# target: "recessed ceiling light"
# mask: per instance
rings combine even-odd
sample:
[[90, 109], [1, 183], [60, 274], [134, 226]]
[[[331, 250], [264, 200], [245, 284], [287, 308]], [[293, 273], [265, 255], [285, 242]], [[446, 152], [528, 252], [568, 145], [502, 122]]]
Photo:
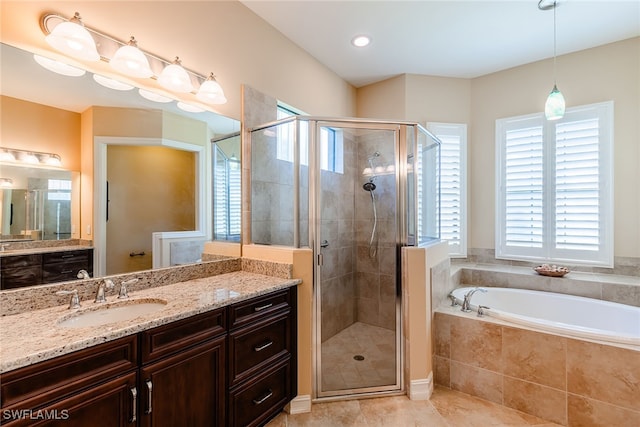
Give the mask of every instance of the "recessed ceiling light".
[[364, 47], [370, 44], [371, 40], [372, 39], [368, 36], [363, 35], [359, 35], [355, 37], [354, 37], [351, 42], [354, 46], [359, 47]]

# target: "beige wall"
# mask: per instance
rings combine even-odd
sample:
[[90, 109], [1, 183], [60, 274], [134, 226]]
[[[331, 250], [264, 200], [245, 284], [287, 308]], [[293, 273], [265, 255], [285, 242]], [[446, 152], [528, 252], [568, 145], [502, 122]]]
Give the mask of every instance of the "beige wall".
[[[134, 33], [142, 49], [171, 61], [177, 54], [182, 60], [184, 66], [205, 76], [214, 71], [228, 98], [228, 103], [216, 108], [217, 112], [239, 120], [240, 114], [241, 84], [247, 84], [314, 115], [351, 116], [355, 115], [355, 89], [252, 12], [238, 1], [129, 1], [124, 9], [109, 1], [84, 2], [80, 1], [3, 1], [1, 5], [1, 29], [3, 42], [32, 51], [52, 51], [44, 41], [44, 36], [39, 27], [39, 19], [44, 11], [53, 11], [69, 18], [77, 10], [87, 26], [125, 41]], [[97, 71], [111, 73], [106, 64], [90, 64]], [[154, 88], [155, 83], [149, 79], [144, 84]]]
[[[364, 117], [389, 118], [417, 121], [424, 125], [426, 121], [468, 123], [468, 156], [469, 210], [468, 214], [469, 248], [494, 248], [495, 194], [495, 120], [500, 118], [540, 112], [553, 83], [552, 59], [548, 59], [473, 79], [458, 79], [410, 75], [400, 76], [357, 89], [358, 113]], [[558, 85], [564, 94], [568, 107], [613, 100], [615, 111], [614, 175], [615, 257], [640, 257], [640, 143], [640, 37], [583, 51], [558, 57]]]
[[5, 96], [0, 96], [0, 126], [1, 132], [0, 145], [4, 147], [54, 153], [61, 156], [63, 168], [74, 171], [80, 171], [80, 114]]

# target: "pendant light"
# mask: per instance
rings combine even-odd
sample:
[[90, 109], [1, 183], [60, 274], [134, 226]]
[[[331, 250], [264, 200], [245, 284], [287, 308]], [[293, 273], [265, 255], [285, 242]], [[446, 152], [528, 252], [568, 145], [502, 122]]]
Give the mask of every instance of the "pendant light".
[[174, 92], [185, 93], [191, 92], [193, 88], [189, 74], [186, 71], [181, 65], [180, 58], [176, 57], [173, 63], [166, 66], [162, 71], [158, 79], [158, 83], [163, 87]]
[[150, 67], [148, 59], [145, 55], [137, 46], [137, 42], [132, 35], [128, 44], [120, 47], [116, 52], [110, 61], [110, 65], [116, 70], [128, 76], [140, 78], [148, 78], [152, 76], [153, 72]]
[[100, 56], [97, 50], [95, 41], [89, 32], [84, 26], [77, 11], [72, 19], [68, 21], [60, 22], [45, 38], [47, 43], [59, 51], [75, 58], [88, 61], [98, 61]]
[[565, 102], [564, 97], [557, 87], [556, 78], [557, 73], [556, 70], [557, 50], [556, 33], [556, 15], [557, 1], [554, 0], [552, 4], [542, 5], [545, 0], [540, 0], [537, 7], [541, 10], [547, 10], [551, 8], [553, 9], [554, 26], [554, 59], [553, 63], [554, 83], [553, 88], [549, 94], [545, 104], [545, 117], [549, 120], [557, 120], [563, 118], [565, 111]]

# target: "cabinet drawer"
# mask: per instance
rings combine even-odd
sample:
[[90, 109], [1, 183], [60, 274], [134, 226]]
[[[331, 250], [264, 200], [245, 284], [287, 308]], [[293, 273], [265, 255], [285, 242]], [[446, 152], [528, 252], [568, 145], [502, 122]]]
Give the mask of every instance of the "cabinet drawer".
[[241, 386], [231, 390], [229, 398], [229, 426], [254, 426], [263, 425], [265, 421], [277, 414], [292, 397], [291, 380], [291, 365], [290, 360], [286, 359], [265, 372], [254, 380], [245, 383]]
[[229, 336], [229, 358], [230, 386], [234, 385], [264, 368], [278, 358], [292, 352], [291, 345], [291, 322], [289, 311], [275, 317], [271, 317], [250, 326], [231, 332]]
[[85, 269], [91, 276], [92, 272], [86, 261], [79, 260], [79, 261], [59, 263], [60, 264], [44, 264], [42, 270], [42, 283], [51, 283], [78, 279], [77, 275], [79, 271]]
[[181, 320], [146, 331], [141, 332], [141, 359], [143, 364], [156, 360], [161, 357], [180, 351], [184, 350], [188, 347], [219, 335], [226, 333], [226, 318], [224, 308], [205, 313]]
[[80, 250], [62, 251], [52, 252], [43, 254], [43, 264], [61, 263], [72, 262], [86, 262], [89, 260], [91, 249], [86, 249], [84, 250]]
[[72, 393], [77, 392], [103, 381], [137, 368], [137, 340], [136, 334], [52, 359], [33, 365], [20, 368], [0, 375], [0, 392], [1, 408], [6, 409], [16, 408], [23, 409], [34, 409], [40, 407], [54, 399], [59, 399]]
[[292, 304], [292, 293], [288, 290], [278, 292], [269, 294], [261, 297], [257, 297], [250, 300], [231, 305], [229, 308], [229, 322], [231, 328], [236, 328], [253, 321], [278, 311], [290, 308]]
[[30, 255], [13, 255], [0, 257], [0, 266], [2, 269], [9, 268], [27, 267], [34, 266], [40, 266], [42, 262], [42, 254], [32, 254]]
[[39, 264], [36, 266], [23, 267], [17, 268], [3, 269], [0, 273], [0, 278], [1, 282], [0, 289], [9, 289], [21, 287], [30, 286], [41, 284], [42, 280], [41, 268]]

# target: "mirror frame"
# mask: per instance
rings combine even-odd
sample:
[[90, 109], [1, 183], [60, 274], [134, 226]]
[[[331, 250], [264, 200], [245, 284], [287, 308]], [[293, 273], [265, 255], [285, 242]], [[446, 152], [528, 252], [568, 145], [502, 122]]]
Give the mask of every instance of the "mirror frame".
[[209, 169], [206, 161], [210, 143], [208, 139], [203, 146], [160, 138], [116, 137], [94, 136], [93, 190], [94, 228], [93, 236], [94, 256], [94, 277], [102, 277], [106, 275], [106, 217], [99, 212], [106, 212], [107, 206], [106, 196], [107, 168], [107, 149], [109, 145], [160, 146], [193, 152], [195, 156], [195, 173], [196, 177], [195, 190], [195, 221], [196, 229], [192, 231], [166, 232], [154, 232], [152, 238], [152, 269], [169, 266], [168, 242], [172, 240], [196, 240], [200, 239], [211, 240], [211, 225], [206, 220], [210, 215], [209, 208], [212, 196], [206, 192], [206, 182]]

